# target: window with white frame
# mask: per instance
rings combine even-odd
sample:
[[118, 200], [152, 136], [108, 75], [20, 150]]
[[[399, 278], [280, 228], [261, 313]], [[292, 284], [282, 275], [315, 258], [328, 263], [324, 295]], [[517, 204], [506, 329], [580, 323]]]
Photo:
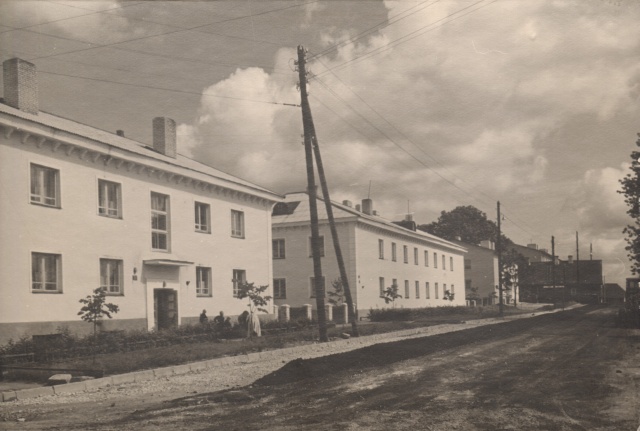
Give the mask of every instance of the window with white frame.
[[403, 259], [404, 263], [408, 263], [408, 246], [404, 245], [403, 248]]
[[453, 262], [453, 257], [450, 257], [449, 262], [450, 271], [454, 271]]
[[208, 297], [212, 296], [212, 290], [211, 279], [212, 281], [211, 272], [211, 268], [207, 267], [196, 267], [196, 296], [201, 297]]
[[[316, 288], [315, 277], [310, 277], [310, 298], [316, 298], [317, 293]], [[325, 278], [326, 277], [322, 276], [320, 281], [321, 287], [325, 292], [326, 290], [325, 282]]]
[[392, 261], [397, 261], [397, 250], [396, 243], [394, 242], [392, 242], [391, 247], [392, 257]]
[[[322, 257], [326, 256], [325, 255], [325, 245], [324, 236], [319, 236], [318, 239], [318, 243], [319, 255]], [[312, 237], [309, 237], [308, 240], [309, 253], [309, 257], [313, 257]]]
[[244, 212], [235, 210], [231, 210], [231, 236], [235, 238], [245, 238], [244, 214]]
[[61, 255], [57, 254], [37, 253], [33, 252], [32, 255], [32, 292], [49, 292], [51, 293], [62, 292], [61, 261]]
[[433, 255], [433, 260], [434, 264], [433, 266], [434, 268], [438, 268], [438, 263], [437, 259], [438, 257], [436, 252], [434, 252]]
[[151, 225], [152, 231], [152, 249], [156, 250], [169, 251], [169, 235], [170, 231], [169, 226], [169, 196], [153, 192], [151, 194], [151, 217], [152, 221]]
[[415, 281], [415, 295], [416, 299], [419, 299], [420, 297], [420, 285], [419, 281]]
[[233, 272], [233, 276], [232, 280], [233, 284], [233, 297], [238, 297], [239, 291], [239, 286], [242, 284], [246, 282], [246, 271], [241, 269], [234, 269]]
[[410, 281], [406, 280], [404, 282], [404, 290], [405, 298], [408, 299], [410, 298], [410, 289], [409, 282]]
[[273, 280], [274, 292], [274, 299], [286, 299], [286, 279], [284, 278], [276, 278]]
[[415, 248], [414, 246], [414, 264], [417, 265], [419, 264], [419, 257], [418, 248]]
[[115, 259], [100, 259], [100, 286], [107, 294], [116, 295], [124, 295], [123, 284], [123, 261]]
[[202, 233], [211, 233], [210, 216], [210, 205], [205, 203], [195, 202], [194, 206], [195, 226], [195, 231]]
[[272, 242], [272, 249], [273, 259], [285, 259], [285, 239], [273, 239]]
[[60, 186], [59, 182], [60, 175], [58, 170], [34, 164], [31, 164], [30, 172], [31, 176], [30, 183], [30, 199], [31, 203], [60, 208]]
[[122, 218], [121, 201], [121, 186], [119, 183], [98, 179], [98, 214], [102, 216], [114, 218]]
[[426, 299], [430, 299], [430, 287], [429, 282], [425, 282], [425, 297]]
[[424, 263], [425, 267], [428, 267], [429, 265], [429, 254], [428, 250], [425, 250], [424, 253]]
[[385, 283], [385, 278], [383, 277], [379, 277], [379, 285], [380, 297], [382, 297], [384, 296], [384, 292], [386, 288]]
[[378, 241], [379, 251], [379, 259], [384, 259], [384, 241], [383, 239], [379, 239]]
[[437, 281], [434, 285], [434, 287], [435, 299], [439, 299], [439, 293], [438, 291], [439, 287]]

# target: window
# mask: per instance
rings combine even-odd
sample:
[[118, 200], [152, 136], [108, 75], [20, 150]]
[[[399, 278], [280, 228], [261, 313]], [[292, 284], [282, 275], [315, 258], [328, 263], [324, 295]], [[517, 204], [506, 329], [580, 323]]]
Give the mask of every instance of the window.
[[380, 297], [382, 297], [384, 296], [384, 292], [386, 288], [385, 283], [385, 278], [383, 277], [379, 277], [379, 281]]
[[437, 253], [434, 252], [433, 255], [434, 268], [437, 268], [438, 266], [437, 257]]
[[425, 267], [428, 267], [429, 265], [429, 255], [427, 250], [425, 250], [424, 253], [424, 262]]
[[384, 259], [384, 240], [380, 239], [378, 240], [379, 252], [379, 259]]
[[408, 299], [410, 298], [410, 291], [409, 282], [410, 281], [406, 280], [404, 282], [405, 298]]
[[62, 292], [61, 279], [61, 255], [54, 254], [32, 253], [32, 292]]
[[124, 295], [123, 286], [123, 260], [105, 259], [100, 259], [100, 286], [107, 294], [120, 295]]
[[[324, 236], [319, 236], [318, 239], [319, 246], [320, 256], [323, 257], [325, 256], [325, 252], [324, 247], [325, 249], [324, 240]], [[313, 253], [312, 243], [312, 239], [313, 238], [309, 237], [309, 243], [308, 241], [309, 247], [309, 257], [313, 256], [312, 251]]]
[[244, 219], [244, 212], [241, 211], [231, 210], [231, 236], [237, 238], [245, 238]]
[[240, 284], [245, 283], [246, 281], [246, 271], [244, 270], [238, 269], [234, 269], [233, 272], [233, 276], [232, 280], [233, 284], [233, 297], [238, 297]]
[[464, 259], [464, 268], [465, 270], [470, 269], [472, 268], [471, 261], [470, 259]]
[[449, 259], [449, 263], [450, 271], [454, 271], [453, 262], [453, 257], [450, 257]]
[[446, 270], [446, 258], [444, 254], [442, 256], [442, 269], [445, 270]]
[[[315, 281], [315, 277], [310, 277], [310, 298], [316, 298], [316, 293], [317, 295]], [[325, 278], [323, 275], [321, 278], [321, 287], [324, 292], [325, 290]]]
[[414, 264], [417, 265], [419, 264], [419, 261], [418, 248], [415, 248], [414, 246]]
[[273, 259], [284, 259], [285, 257], [285, 240], [283, 239], [276, 239], [272, 240], [272, 247]]
[[396, 243], [392, 242], [391, 247], [392, 245], [392, 261], [397, 261], [397, 256]]
[[438, 285], [437, 281], [434, 285], [435, 300], [439, 298], [438, 294], [439, 296], [438, 289], [439, 288]]
[[405, 246], [403, 246], [403, 259], [404, 263], [408, 263], [408, 248], [405, 244]]
[[470, 290], [472, 287], [472, 280], [468, 279], [466, 279], [465, 282], [465, 288], [466, 290]]
[[425, 282], [425, 290], [426, 296], [425, 294], [426, 299], [430, 299], [430, 289], [429, 282]]
[[196, 296], [205, 297], [212, 296], [211, 275], [211, 269], [207, 267], [196, 267]]
[[416, 299], [419, 299], [420, 297], [420, 285], [419, 281], [415, 281], [415, 295]]
[[451, 288], [451, 294], [454, 295], [455, 293], [455, 287], [452, 283]]
[[392, 278], [392, 287], [395, 287], [396, 291], [397, 294], [399, 287], [397, 281], [398, 280], [394, 278], [393, 280]]
[[210, 205], [205, 203], [195, 202], [194, 208], [195, 220], [195, 231], [203, 233], [211, 233], [210, 222]]
[[446, 290], [447, 292], [446, 284], [443, 283], [443, 291], [442, 289], [443, 295], [443, 299], [446, 299]]
[[152, 249], [167, 251], [169, 250], [169, 196], [164, 195], [152, 192], [151, 195], [152, 242]]
[[284, 278], [277, 278], [273, 280], [274, 291], [274, 299], [286, 299], [286, 279]]
[[121, 218], [121, 184], [103, 180], [98, 180], [98, 214], [102, 216], [114, 218]]
[[31, 173], [30, 196], [31, 203], [39, 204], [54, 207], [60, 207], [59, 191], [59, 171], [55, 169], [49, 168], [42, 166], [31, 164]]

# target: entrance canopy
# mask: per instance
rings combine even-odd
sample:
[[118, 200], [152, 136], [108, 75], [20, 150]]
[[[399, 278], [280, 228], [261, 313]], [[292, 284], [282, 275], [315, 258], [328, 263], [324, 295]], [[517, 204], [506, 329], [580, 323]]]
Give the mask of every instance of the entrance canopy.
[[193, 265], [194, 262], [178, 260], [170, 259], [152, 259], [148, 260], [144, 260], [143, 262], [145, 265], [160, 266], [184, 266]]

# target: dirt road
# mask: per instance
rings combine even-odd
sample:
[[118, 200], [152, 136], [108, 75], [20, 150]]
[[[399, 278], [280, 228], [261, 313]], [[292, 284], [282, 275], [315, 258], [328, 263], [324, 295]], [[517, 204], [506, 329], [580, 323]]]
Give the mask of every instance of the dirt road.
[[640, 393], [637, 385], [640, 380], [640, 331], [615, 328], [613, 324], [615, 310], [585, 308], [462, 331], [371, 346], [350, 352], [312, 359], [292, 361], [283, 366], [277, 362], [230, 370], [245, 376], [237, 384], [250, 386], [224, 388], [225, 382], [202, 382], [197, 374], [185, 376], [180, 385], [159, 393], [149, 394], [139, 388], [113, 388], [109, 391], [74, 396], [53, 401], [1, 406], [0, 429], [39, 430], [409, 430], [636, 430], [640, 424]]

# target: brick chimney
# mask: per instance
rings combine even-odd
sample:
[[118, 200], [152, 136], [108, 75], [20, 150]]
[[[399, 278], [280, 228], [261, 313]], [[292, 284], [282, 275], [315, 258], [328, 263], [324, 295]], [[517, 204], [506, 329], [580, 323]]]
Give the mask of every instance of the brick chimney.
[[153, 148], [157, 151], [169, 157], [176, 158], [177, 153], [176, 138], [176, 124], [174, 120], [166, 117], [157, 117], [153, 119]]
[[367, 198], [362, 200], [362, 211], [363, 213], [368, 215], [372, 215], [373, 209], [373, 203], [372, 199]]
[[4, 96], [4, 100], [7, 105], [25, 112], [33, 114], [39, 114], [38, 97], [37, 72], [35, 65], [26, 61], [16, 58], [12, 58], [3, 62]]

